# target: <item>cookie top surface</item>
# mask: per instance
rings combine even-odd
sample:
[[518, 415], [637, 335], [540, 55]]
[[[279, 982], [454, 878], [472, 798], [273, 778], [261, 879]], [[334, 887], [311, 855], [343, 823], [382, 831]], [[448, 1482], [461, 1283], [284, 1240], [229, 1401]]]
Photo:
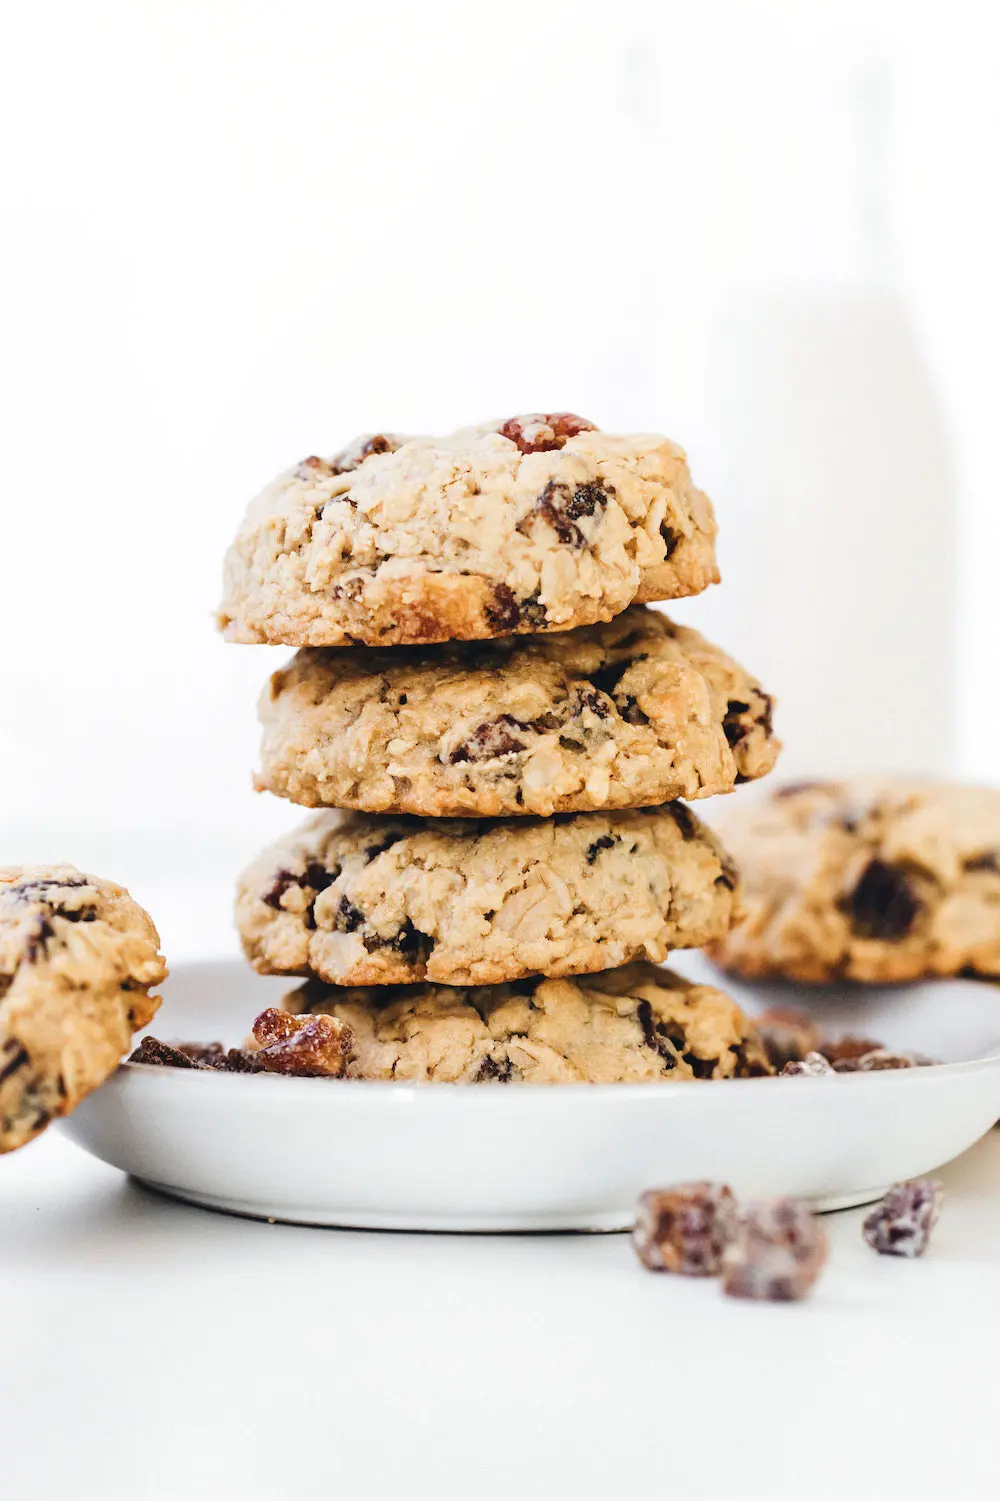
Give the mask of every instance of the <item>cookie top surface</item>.
[[640, 957], [660, 962], [670, 949], [697, 946], [722, 935], [732, 920], [736, 877], [717, 839], [679, 802], [656, 809], [493, 821], [435, 820], [325, 812], [313, 817], [293, 835], [268, 849], [240, 879], [236, 920], [247, 956], [262, 973], [312, 974], [337, 985], [402, 984], [428, 980], [444, 984], [490, 984], [531, 974], [561, 975], [598, 972]]
[[744, 879], [744, 913], [732, 930], [714, 949], [713, 956], [723, 967], [747, 976], [776, 974], [812, 983], [844, 978], [866, 982], [894, 982], [969, 971], [1000, 976], [1000, 791], [910, 779], [871, 779], [791, 784], [720, 818], [720, 828]]
[[227, 556], [220, 626], [230, 641], [314, 646], [417, 644], [564, 629], [611, 619], [633, 602], [696, 594], [718, 578], [714, 549], [716, 527], [710, 501], [693, 485], [683, 451], [659, 435], [606, 435], [571, 414], [535, 415], [466, 429], [441, 438], [383, 435], [358, 441], [332, 459], [309, 458], [281, 476], [253, 502]]
[[727, 995], [709, 986], [695, 985], [649, 963], [637, 962], [618, 969], [571, 979], [537, 979], [472, 989], [431, 985], [342, 990], [312, 980], [285, 999], [289, 1011], [333, 1014], [351, 1028], [355, 1042], [347, 1073], [356, 1078], [413, 1082], [501, 1083], [648, 1082], [739, 1077], [771, 1073], [755, 1027]]
[[772, 700], [741, 666], [697, 633], [641, 606], [633, 606], [611, 622], [560, 633], [417, 648], [303, 650], [272, 679], [259, 704], [264, 730], [259, 787], [310, 807], [331, 806], [432, 816], [503, 816], [653, 805], [681, 797], [701, 799], [769, 773], [781, 747], [772, 730]]
[[0, 868], [0, 1152], [13, 1149], [36, 1136], [53, 1117], [64, 1115], [111, 1074], [126, 1051], [133, 1032], [147, 1026], [160, 1002], [146, 993], [166, 975], [156, 930], [148, 916], [119, 885], [83, 874], [70, 865]]

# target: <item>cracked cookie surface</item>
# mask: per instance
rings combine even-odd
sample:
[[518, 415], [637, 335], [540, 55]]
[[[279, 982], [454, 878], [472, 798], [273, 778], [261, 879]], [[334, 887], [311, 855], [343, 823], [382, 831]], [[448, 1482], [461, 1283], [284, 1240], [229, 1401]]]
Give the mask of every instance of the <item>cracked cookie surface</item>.
[[660, 963], [671, 949], [698, 946], [722, 935], [732, 921], [737, 876], [716, 838], [679, 802], [653, 809], [493, 821], [442, 820], [327, 812], [315, 816], [290, 837], [267, 849], [239, 880], [236, 920], [247, 956], [261, 973], [312, 974], [337, 985], [401, 984], [427, 980], [444, 984], [490, 984], [531, 974], [561, 975], [597, 972], [641, 957]]
[[434, 438], [381, 434], [361, 440], [331, 459], [309, 458], [280, 477], [252, 503], [226, 559], [220, 627], [230, 641], [300, 646], [395, 645], [554, 631], [611, 619], [633, 602], [694, 595], [718, 579], [714, 547], [716, 526], [710, 502], [693, 484], [682, 449], [657, 435], [616, 436], [600, 432], [581, 419], [565, 413], [519, 417]]
[[118, 885], [83, 874], [70, 865], [0, 868], [0, 1152], [12, 1150], [33, 1138], [55, 1117], [66, 1115], [115, 1070], [135, 1031], [148, 1025], [160, 1002], [147, 992], [167, 975], [156, 930], [147, 914]]
[[258, 787], [306, 806], [332, 806], [433, 816], [500, 816], [643, 806], [722, 793], [771, 771], [781, 745], [772, 732], [772, 700], [743, 668], [699, 634], [641, 606], [634, 606], [608, 623], [556, 634], [419, 648], [304, 650], [272, 678], [259, 703], [264, 730]]
[[964, 972], [1000, 976], [1000, 791], [904, 778], [792, 784], [721, 817], [719, 826], [744, 878], [743, 916], [711, 952], [722, 968], [747, 976], [777, 975], [818, 983], [842, 978], [871, 983], [905, 981]]
[[313, 980], [284, 998], [288, 1010], [333, 1015], [351, 1029], [355, 1044], [347, 1066], [348, 1077], [415, 1082], [500, 1083], [648, 1082], [741, 1077], [772, 1073], [754, 1025], [728, 996], [713, 987], [693, 984], [650, 963], [636, 962], [615, 970], [568, 979], [532, 979], [513, 984], [468, 988], [429, 985], [344, 990]]

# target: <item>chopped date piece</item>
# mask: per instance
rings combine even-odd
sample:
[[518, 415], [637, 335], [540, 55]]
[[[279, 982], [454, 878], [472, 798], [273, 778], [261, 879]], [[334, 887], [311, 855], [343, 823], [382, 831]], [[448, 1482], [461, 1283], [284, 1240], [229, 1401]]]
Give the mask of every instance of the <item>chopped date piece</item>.
[[281, 869], [276, 875], [273, 883], [269, 890], [263, 894], [262, 899], [264, 903], [276, 910], [282, 910], [282, 899], [287, 891], [298, 884], [298, 878], [291, 872]]
[[[729, 746], [734, 749], [741, 743], [755, 726], [761, 727], [768, 738], [773, 734], [773, 714], [774, 702], [773, 697], [760, 689], [759, 696], [763, 705], [762, 709], [755, 709], [751, 714], [752, 704], [741, 700], [729, 700], [726, 714], [723, 720], [723, 730]], [[751, 717], [744, 723], [746, 715]]]
[[602, 696], [596, 691], [589, 689], [576, 690], [576, 703], [574, 707], [574, 713], [579, 715], [588, 709], [597, 719], [606, 720], [610, 715], [610, 711]]
[[740, 1209], [734, 1234], [723, 1255], [722, 1290], [729, 1296], [766, 1301], [796, 1301], [805, 1297], [817, 1280], [828, 1257], [829, 1241], [824, 1225], [802, 1203], [788, 1197], [749, 1202]]
[[665, 560], [669, 560], [673, 555], [682, 540], [682, 535], [664, 522], [659, 529], [665, 546]]
[[548, 414], [536, 413], [519, 416], [506, 421], [498, 429], [500, 435], [515, 443], [522, 454], [562, 449], [568, 439], [586, 431], [597, 431], [595, 425], [574, 414], [565, 412]]
[[196, 1061], [181, 1047], [163, 1042], [151, 1036], [142, 1038], [138, 1047], [129, 1055], [127, 1062], [166, 1067], [172, 1067], [184, 1069], [196, 1069], [200, 1067], [200, 1063]]
[[904, 1069], [931, 1065], [936, 1061], [919, 1053], [908, 1054], [896, 1053], [879, 1046], [859, 1056], [836, 1059], [833, 1065], [836, 1072], [881, 1071]]
[[527, 742], [519, 732], [528, 730], [530, 726], [519, 721], [509, 714], [503, 714], [494, 719], [480, 724], [466, 741], [453, 750], [448, 759], [450, 764], [496, 759], [524, 751], [527, 747]]
[[781, 1076], [816, 1076], [833, 1075], [835, 1070], [824, 1056], [820, 1052], [809, 1051], [802, 1060], [792, 1060], [786, 1063], [781, 1070]]
[[550, 480], [543, 489], [536, 504], [535, 511], [517, 525], [520, 532], [530, 531], [533, 518], [538, 516], [544, 519], [554, 530], [559, 541], [566, 545], [581, 548], [587, 543], [584, 533], [576, 524], [579, 519], [592, 516], [606, 506], [608, 498], [615, 493], [604, 481], [598, 479], [572, 490], [570, 486], [560, 481]]
[[665, 1024], [655, 1021], [651, 1005], [648, 1000], [641, 1000], [637, 1007], [637, 1019], [642, 1030], [645, 1045], [660, 1056], [666, 1070], [671, 1071], [676, 1068], [678, 1058], [686, 1043], [686, 1038], [682, 1029], [668, 1022]]
[[802, 1061], [808, 1053], [820, 1051], [820, 1040], [818, 1028], [807, 1012], [798, 1008], [775, 1006], [767, 1009], [755, 1019], [770, 1062], [776, 1071], [780, 1072], [787, 1063]]
[[884, 1048], [879, 1048], [863, 1055], [857, 1061], [858, 1071], [872, 1071], [906, 1069], [930, 1064], [933, 1060], [918, 1054], [908, 1054], [896, 1053]]
[[547, 606], [542, 603], [538, 590], [521, 602], [518, 607], [520, 617], [527, 625], [541, 629], [547, 624]]
[[147, 1035], [126, 1062], [204, 1071], [239, 1072], [256, 1071], [256, 1066], [241, 1048], [225, 1050], [220, 1042], [199, 1043], [191, 1042], [167, 1043]]
[[298, 1028], [299, 1017], [280, 1008], [271, 1007], [261, 1012], [254, 1021], [252, 1029], [255, 1040], [263, 1048], [275, 1042], [282, 1041], [294, 1036]]
[[306, 867], [302, 880], [303, 884], [310, 888], [319, 894], [333, 883], [339, 873], [339, 869], [328, 870], [317, 862], [311, 862]]
[[879, 1254], [912, 1258], [922, 1255], [939, 1216], [943, 1198], [943, 1186], [935, 1180], [923, 1179], [901, 1183], [890, 1189], [876, 1207], [866, 1218], [863, 1225], [863, 1237]]
[[629, 660], [615, 662], [609, 662], [590, 673], [590, 680], [594, 688], [613, 698], [615, 689], [632, 664]]
[[481, 1083], [490, 1082], [503, 1084], [508, 1083], [513, 1079], [520, 1077], [519, 1072], [508, 1058], [504, 1058], [500, 1063], [488, 1055], [483, 1059], [475, 1076], [475, 1082]]
[[633, 1234], [633, 1245], [642, 1264], [650, 1270], [671, 1272], [693, 1276], [713, 1276], [719, 1273], [725, 1248], [731, 1238], [737, 1218], [736, 1200], [729, 1186], [704, 1182], [692, 1182], [661, 1190], [647, 1191], [640, 1196]]
[[823, 1038], [818, 1042], [817, 1048], [827, 1059], [833, 1065], [846, 1061], [856, 1061], [866, 1054], [882, 1048], [883, 1044], [870, 1038], [847, 1034], [837, 1039]]
[[485, 608], [487, 617], [492, 627], [498, 631], [509, 631], [514, 629], [521, 619], [521, 610], [513, 591], [505, 583], [498, 583], [493, 586], [493, 602]]
[[256, 1047], [224, 1049], [220, 1042], [199, 1043], [185, 1042], [169, 1044], [147, 1035], [126, 1061], [174, 1068], [237, 1073], [258, 1073], [265, 1072], [314, 1077], [336, 1077], [342, 1075], [354, 1046], [353, 1034], [347, 1026], [336, 1018], [323, 1015], [296, 1016], [275, 1008], [268, 1008], [257, 1017], [252, 1026]]
[[331, 472], [335, 475], [351, 472], [360, 467], [367, 458], [373, 455], [394, 452], [400, 445], [400, 439], [394, 435], [377, 434], [357, 439], [354, 444], [343, 450], [331, 461]]
[[320, 1076], [333, 1077], [342, 1075], [354, 1044], [354, 1037], [349, 1027], [335, 1017], [319, 1014], [302, 1017], [274, 1008], [268, 1008], [257, 1017], [253, 1025], [253, 1036], [260, 1046], [251, 1054], [254, 1065], [264, 1071], [303, 1076]]
[[365, 924], [364, 914], [348, 900], [347, 896], [342, 896], [334, 916], [334, 923], [335, 931], [342, 932], [353, 932]]
[[0, 1085], [30, 1062], [30, 1053], [14, 1038], [7, 1040], [0, 1049]]
[[750, 707], [749, 703], [739, 700], [730, 700], [727, 705], [727, 711], [723, 721], [723, 731], [730, 747], [735, 748], [745, 737], [750, 727], [743, 724], [741, 716], [749, 712]]
[[314, 455], [306, 458], [299, 463], [295, 472], [297, 478], [307, 482], [324, 478], [331, 478], [336, 472], [330, 463], [320, 457]]
[[650, 722], [648, 717], [640, 707], [637, 700], [629, 695], [625, 700], [621, 710], [621, 718], [627, 723], [635, 725], [642, 725]]
[[178, 1042], [173, 1045], [190, 1060], [197, 1065], [207, 1067], [224, 1068], [227, 1052], [219, 1041], [213, 1041], [208, 1043], [186, 1042]]
[[966, 859], [963, 863], [963, 871], [968, 872], [987, 872], [1000, 875], [1000, 851], [990, 851]]
[[855, 887], [843, 903], [855, 932], [861, 937], [891, 941], [903, 938], [910, 932], [921, 908], [919, 899], [905, 871], [894, 865], [875, 859], [869, 862]]
[[603, 850], [613, 848], [619, 841], [617, 836], [606, 834], [600, 836], [588, 846], [586, 853], [587, 864], [593, 865]]

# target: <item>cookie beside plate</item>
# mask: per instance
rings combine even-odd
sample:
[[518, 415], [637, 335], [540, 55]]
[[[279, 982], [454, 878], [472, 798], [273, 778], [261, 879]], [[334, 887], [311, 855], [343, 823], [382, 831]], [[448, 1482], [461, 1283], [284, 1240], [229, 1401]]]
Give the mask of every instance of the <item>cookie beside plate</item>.
[[70, 865], [0, 868], [0, 1153], [18, 1148], [40, 1133], [54, 1117], [65, 1115], [114, 1072], [134, 1033], [148, 1025], [160, 1002], [148, 993], [167, 973], [155, 927], [146, 914], [119, 885], [83, 874]]

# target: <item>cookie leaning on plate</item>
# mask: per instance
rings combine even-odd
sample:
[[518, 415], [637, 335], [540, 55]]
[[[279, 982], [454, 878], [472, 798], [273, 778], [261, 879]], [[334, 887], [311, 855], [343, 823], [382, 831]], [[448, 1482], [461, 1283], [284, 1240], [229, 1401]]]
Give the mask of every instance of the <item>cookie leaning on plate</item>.
[[968, 972], [1000, 977], [1000, 791], [910, 779], [861, 779], [789, 785], [720, 819], [720, 828], [738, 863], [744, 883], [744, 916], [714, 948], [711, 956], [724, 968], [745, 976], [780, 975], [807, 982], [823, 982], [843, 978], [877, 984]]
[[333, 1015], [350, 1028], [355, 1040], [347, 1075], [366, 1079], [417, 1082], [502, 1083], [645, 1082], [742, 1077], [772, 1073], [755, 1027], [728, 996], [713, 987], [692, 984], [649, 963], [637, 962], [619, 969], [573, 979], [530, 979], [518, 983], [467, 989], [433, 985], [343, 990], [313, 980], [284, 998], [287, 1010]]
[[718, 578], [714, 549], [716, 527], [710, 501], [693, 485], [682, 450], [658, 435], [605, 435], [580, 418], [565, 413], [518, 417], [436, 438], [377, 434], [328, 459], [309, 458], [279, 478], [253, 502], [227, 557], [219, 624], [230, 641], [301, 646], [396, 645], [565, 629], [611, 619], [633, 602], [696, 594]]
[[132, 1034], [149, 1024], [160, 1002], [147, 992], [167, 975], [156, 931], [147, 914], [118, 886], [62, 865], [0, 869], [0, 1153], [19, 1147], [43, 1130], [52, 1118], [66, 1114], [109, 1077], [128, 1048]]
[[246, 955], [260, 972], [314, 975], [338, 985], [401, 984], [428, 980], [444, 984], [490, 984], [538, 973], [553, 976], [597, 972], [643, 957], [659, 963], [671, 949], [698, 946], [722, 936], [732, 920], [736, 874], [717, 840], [681, 803], [670, 803], [655, 809], [493, 821], [433, 820], [325, 812], [315, 816], [290, 837], [266, 850], [239, 881], [236, 918]]
[[773, 736], [771, 699], [744, 669], [697, 633], [639, 605], [608, 623], [534, 637], [378, 651], [361, 648], [304, 650], [273, 677], [259, 704], [264, 733], [258, 787], [310, 807], [325, 805], [430, 816], [547, 814], [657, 804], [680, 797], [699, 798], [730, 791], [735, 784], [763, 776], [773, 768], [781, 743]]

